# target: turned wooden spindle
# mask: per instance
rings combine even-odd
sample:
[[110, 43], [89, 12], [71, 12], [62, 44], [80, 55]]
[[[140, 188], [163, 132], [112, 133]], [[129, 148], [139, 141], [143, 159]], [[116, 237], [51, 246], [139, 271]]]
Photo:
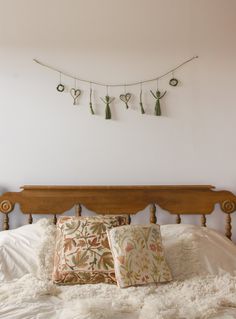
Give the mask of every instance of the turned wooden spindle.
[[201, 225], [202, 227], [206, 227], [206, 218], [205, 214], [202, 214], [201, 217]]
[[29, 214], [28, 221], [29, 224], [32, 224], [33, 223], [33, 219], [32, 214]]
[[9, 218], [8, 213], [5, 213], [3, 225], [3, 229], [5, 230], [9, 230]]
[[58, 215], [54, 214], [53, 218], [53, 222], [56, 226], [57, 220], [57, 216]]
[[231, 216], [229, 212], [226, 216], [226, 221], [225, 230], [225, 234], [227, 238], [231, 239], [232, 235], [232, 229], [231, 220]]
[[157, 220], [156, 215], [156, 206], [155, 204], [151, 204], [150, 207], [150, 223], [155, 224], [156, 224]]
[[131, 216], [132, 215], [128, 214], [128, 223], [130, 226], [131, 222]]
[[14, 206], [9, 200], [5, 199], [4, 200], [0, 202], [0, 212], [1, 212], [5, 215], [3, 221], [3, 228], [4, 230], [8, 230], [9, 228], [9, 213], [13, 210]]
[[231, 214], [232, 213], [236, 210], [236, 203], [234, 201], [230, 200], [226, 200], [221, 203], [221, 208], [226, 215], [225, 228], [225, 236], [231, 240], [232, 234]]
[[75, 216], [79, 217], [80, 215], [81, 217], [82, 208], [80, 204], [76, 204], [75, 207]]
[[180, 214], [177, 214], [176, 217], [176, 224], [180, 224], [181, 222], [181, 218]]

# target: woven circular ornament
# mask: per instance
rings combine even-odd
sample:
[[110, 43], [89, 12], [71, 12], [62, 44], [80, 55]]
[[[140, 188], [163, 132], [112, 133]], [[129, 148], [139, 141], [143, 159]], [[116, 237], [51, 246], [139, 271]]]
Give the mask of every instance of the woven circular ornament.
[[65, 90], [65, 86], [64, 85], [60, 83], [60, 85], [59, 83], [56, 89], [58, 90], [56, 91], [63, 92]]
[[178, 80], [175, 78], [171, 78], [169, 82], [169, 85], [172, 86], [177, 86], [178, 84]]

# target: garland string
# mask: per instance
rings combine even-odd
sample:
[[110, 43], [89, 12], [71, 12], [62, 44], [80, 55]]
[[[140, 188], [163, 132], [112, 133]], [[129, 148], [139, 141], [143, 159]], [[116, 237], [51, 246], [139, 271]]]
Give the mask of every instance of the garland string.
[[151, 79], [141, 81], [126, 83], [109, 84], [100, 82], [82, 79], [74, 76], [66, 72], [64, 72], [56, 68], [46, 64], [36, 59], [33, 59], [33, 61], [42, 66], [47, 68], [64, 75], [64, 76], [78, 80], [78, 81], [95, 85], [100, 86], [106, 87], [108, 92], [108, 87], [119, 87], [140, 85], [142, 83], [147, 83], [155, 81], [157, 81], [162, 78], [170, 74], [173, 74], [173, 72], [195, 59], [199, 57], [198, 56], [194, 56], [178, 65], [165, 73], [161, 75]]

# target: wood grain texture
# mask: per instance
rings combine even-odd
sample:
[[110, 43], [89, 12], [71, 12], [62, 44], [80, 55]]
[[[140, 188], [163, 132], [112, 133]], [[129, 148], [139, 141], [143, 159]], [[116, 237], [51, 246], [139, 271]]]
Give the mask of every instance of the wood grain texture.
[[[223, 212], [229, 214], [233, 213], [236, 209], [236, 196], [229, 191], [224, 190], [220, 191], [216, 191], [212, 185], [172, 185], [168, 186], [23, 186], [21, 192], [8, 192], [0, 196], [0, 213], [8, 214], [13, 210], [16, 203], [20, 205], [21, 211], [25, 214], [48, 214], [59, 215], [77, 205], [77, 215], [81, 214], [81, 204], [88, 209], [100, 214], [135, 214], [150, 205], [150, 219], [154, 224], [156, 221], [154, 206], [157, 205], [170, 213], [178, 216], [177, 222], [180, 222], [180, 215], [188, 214], [193, 215], [197, 214], [202, 215], [211, 214], [216, 204], [219, 204]], [[227, 217], [227, 235], [230, 236], [229, 227], [231, 223]], [[9, 227], [8, 220], [4, 226]]]
[[20, 204], [21, 211], [26, 214], [60, 214], [70, 209], [74, 206], [79, 203], [88, 209], [100, 214], [110, 214], [123, 213], [134, 214], [142, 210], [152, 203], [154, 203], [172, 214], [180, 215], [185, 214], [210, 214], [213, 210], [216, 203], [220, 204], [223, 211], [227, 213], [232, 212], [236, 210], [236, 199], [235, 195], [228, 191], [215, 191], [213, 186], [180, 186], [175, 186], [24, 186], [22, 192], [11, 192], [3, 194], [0, 198], [0, 211], [4, 213], [12, 211], [16, 203]]

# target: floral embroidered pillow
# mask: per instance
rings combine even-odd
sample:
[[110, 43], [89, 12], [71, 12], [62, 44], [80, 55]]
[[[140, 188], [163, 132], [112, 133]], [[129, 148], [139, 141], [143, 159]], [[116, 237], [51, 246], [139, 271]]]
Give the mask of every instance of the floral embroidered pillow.
[[172, 280], [171, 273], [165, 259], [163, 250], [159, 225], [154, 224], [146, 226], [138, 225], [129, 225], [115, 228], [108, 230], [108, 237], [114, 261], [116, 279], [119, 287], [125, 287], [157, 282], [164, 282]]
[[107, 230], [117, 226], [128, 224], [127, 214], [122, 216], [107, 216], [85, 217], [63, 217], [59, 219], [57, 224], [56, 245], [54, 260], [53, 280], [55, 283], [66, 284], [77, 284], [98, 283], [102, 282], [109, 283], [116, 283], [113, 259], [109, 245], [107, 235]]

